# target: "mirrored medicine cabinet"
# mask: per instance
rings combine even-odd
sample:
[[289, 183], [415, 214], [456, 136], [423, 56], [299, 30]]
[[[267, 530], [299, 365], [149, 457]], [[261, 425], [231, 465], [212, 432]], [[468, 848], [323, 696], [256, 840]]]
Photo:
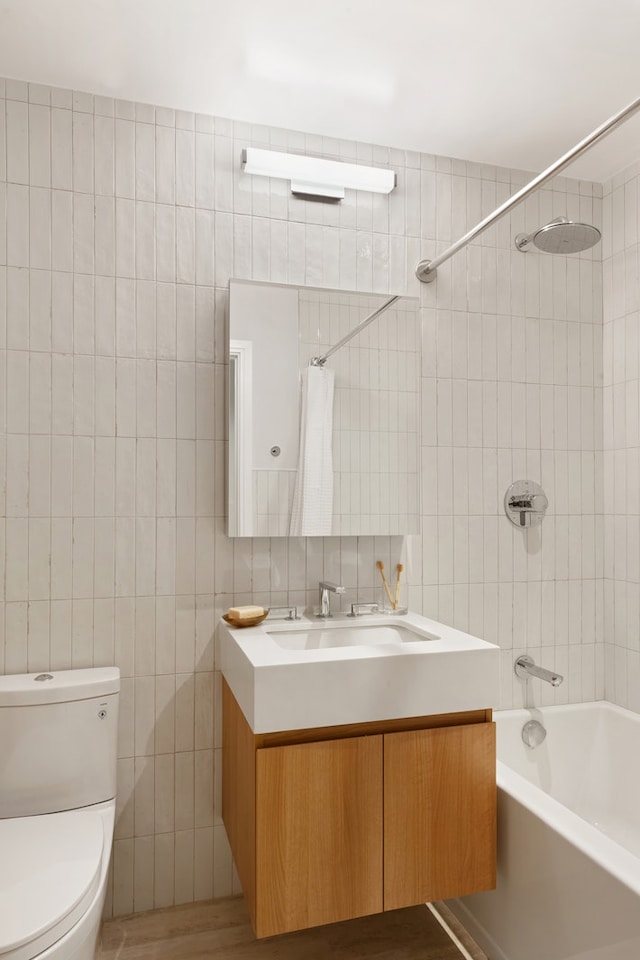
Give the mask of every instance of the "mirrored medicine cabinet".
[[[230, 537], [267, 537], [311, 534], [291, 526], [299, 464], [302, 394], [306, 388], [304, 372], [313, 358], [322, 356], [390, 297], [346, 291], [231, 279], [229, 294], [229, 398], [228, 531]], [[417, 298], [402, 298], [326, 361], [323, 369], [332, 370], [333, 415], [329, 430], [332, 496], [323, 535], [405, 535], [419, 532], [420, 404], [420, 324]]]

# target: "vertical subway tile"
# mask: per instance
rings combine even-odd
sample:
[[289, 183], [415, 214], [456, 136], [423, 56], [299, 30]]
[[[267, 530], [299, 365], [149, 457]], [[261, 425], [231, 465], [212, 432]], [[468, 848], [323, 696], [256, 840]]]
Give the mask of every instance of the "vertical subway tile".
[[135, 128], [134, 124], [124, 119], [116, 119], [115, 124], [115, 193], [118, 198], [135, 199]]
[[73, 195], [70, 191], [53, 190], [51, 196], [51, 269], [69, 272], [73, 271]]
[[132, 200], [117, 198], [116, 203], [115, 218], [116, 240], [116, 277], [133, 278], [135, 274], [135, 240], [136, 236], [135, 229], [135, 204]]
[[[95, 350], [94, 277], [89, 275], [75, 274], [73, 284], [73, 334], [74, 350], [76, 354], [84, 354], [88, 357], [94, 354]], [[93, 405], [93, 398], [91, 398], [91, 410]], [[87, 398], [82, 398], [81, 403]], [[83, 369], [87, 368], [85, 363]]]
[[27, 103], [9, 99], [6, 103], [6, 175], [9, 183], [29, 184], [29, 109]]
[[116, 839], [114, 843], [113, 856], [113, 868], [114, 886], [113, 907], [114, 915], [125, 915], [133, 912], [134, 906], [134, 839]]
[[72, 115], [71, 111], [63, 109], [52, 109], [51, 114], [51, 186], [58, 189], [71, 190], [73, 186], [73, 154]]
[[176, 200], [175, 182], [176, 178], [176, 131], [172, 128], [161, 126], [156, 126], [155, 136], [156, 140], [156, 202], [161, 203], [174, 204]]
[[135, 127], [135, 196], [138, 201], [153, 201], [155, 197], [155, 128], [152, 124], [136, 122]]
[[176, 278], [179, 283], [191, 284], [195, 283], [195, 218], [194, 209], [187, 207], [176, 207], [176, 229], [177, 251]]
[[196, 133], [195, 142], [195, 205], [202, 209], [214, 209], [214, 137], [207, 133]]
[[31, 268], [47, 270], [52, 267], [51, 256], [51, 191], [40, 187], [32, 187], [29, 192], [29, 263]]
[[193, 873], [194, 859], [194, 830], [176, 832], [175, 843], [175, 904], [193, 901], [193, 889], [194, 877]]
[[233, 211], [233, 141], [229, 137], [215, 135], [214, 140], [214, 196], [215, 210], [229, 212]]
[[6, 260], [8, 266], [29, 266], [29, 187], [13, 183], [8, 183], [6, 197], [6, 223], [7, 239]]
[[195, 280], [197, 284], [213, 286], [214, 282], [214, 213], [206, 210], [196, 210], [195, 229]]
[[88, 194], [74, 193], [73, 206], [73, 267], [75, 272], [89, 274], [94, 273], [94, 232], [95, 222], [93, 197]]
[[[156, 285], [149, 281], [139, 280], [136, 284], [136, 353], [138, 357], [153, 360], [156, 354]], [[148, 386], [149, 390], [156, 385], [149, 382]], [[150, 397], [150, 391], [146, 394]]]
[[96, 196], [94, 212], [95, 220], [94, 248], [95, 264], [95, 272], [97, 276], [115, 276], [115, 204], [113, 198], [108, 196]]
[[157, 280], [165, 282], [175, 282], [176, 278], [176, 211], [175, 206], [166, 204], [156, 204], [156, 262]]
[[195, 136], [194, 131], [177, 129], [175, 136], [175, 201], [177, 205], [193, 206], [195, 202], [195, 160]]
[[5, 292], [6, 296], [5, 335], [5, 344], [8, 349], [28, 350], [30, 341], [29, 304], [30, 291], [29, 286], [29, 270], [22, 268], [15, 268], [9, 267], [6, 271]]
[[3, 229], [0, 230], [0, 266], [3, 267], [6, 265], [7, 250], [6, 243], [6, 210], [7, 188], [6, 183], [0, 182], [0, 221], [3, 225]]
[[74, 191], [84, 193], [92, 193], [94, 189], [94, 143], [93, 116], [89, 113], [79, 112], [74, 109], [72, 123], [72, 147], [73, 187]]
[[113, 198], [115, 191], [115, 122], [112, 116], [95, 115], [94, 122], [95, 150], [94, 155], [94, 185], [96, 194]]
[[160, 908], [174, 905], [175, 846], [174, 833], [157, 833], [155, 837], [154, 896], [154, 908]]
[[155, 210], [153, 204], [137, 202], [135, 209], [135, 276], [140, 279], [149, 280], [155, 279]]
[[155, 844], [153, 836], [141, 836], [134, 839], [134, 910], [138, 912], [152, 909], [154, 902], [154, 862]]
[[195, 830], [194, 853], [194, 896], [195, 900], [204, 899], [209, 899], [213, 897], [214, 855], [214, 827], [207, 827]]
[[6, 102], [4, 98], [0, 98], [0, 181], [3, 182], [7, 180], [6, 165]]
[[32, 186], [51, 187], [51, 154], [50, 111], [49, 107], [32, 103], [29, 105], [28, 120], [29, 170], [29, 182]]

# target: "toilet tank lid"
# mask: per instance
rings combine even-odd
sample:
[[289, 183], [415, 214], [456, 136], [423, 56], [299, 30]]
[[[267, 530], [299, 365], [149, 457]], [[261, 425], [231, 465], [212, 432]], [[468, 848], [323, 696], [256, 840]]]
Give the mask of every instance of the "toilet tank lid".
[[73, 701], [96, 698], [120, 692], [120, 671], [116, 666], [67, 670], [54, 670], [37, 673], [0, 676], [0, 707], [32, 705]]

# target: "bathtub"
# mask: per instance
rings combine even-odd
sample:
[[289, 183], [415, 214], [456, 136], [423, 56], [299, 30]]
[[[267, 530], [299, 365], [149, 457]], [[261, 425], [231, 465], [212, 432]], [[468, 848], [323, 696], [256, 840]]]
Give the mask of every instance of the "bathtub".
[[[605, 702], [496, 713], [498, 765], [498, 873], [496, 890], [447, 903], [491, 960], [640, 960], [640, 715]], [[537, 718], [547, 730], [546, 740], [537, 748], [526, 747], [520, 735], [524, 722]]]

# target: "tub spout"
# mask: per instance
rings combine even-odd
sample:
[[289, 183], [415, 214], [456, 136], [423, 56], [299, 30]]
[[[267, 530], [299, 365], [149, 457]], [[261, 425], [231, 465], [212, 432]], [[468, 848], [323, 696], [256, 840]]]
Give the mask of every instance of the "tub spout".
[[522, 655], [516, 659], [514, 670], [519, 679], [527, 681], [530, 677], [535, 677], [545, 681], [556, 687], [560, 685], [564, 679], [563, 676], [555, 672], [536, 665], [533, 659], [527, 655]]

